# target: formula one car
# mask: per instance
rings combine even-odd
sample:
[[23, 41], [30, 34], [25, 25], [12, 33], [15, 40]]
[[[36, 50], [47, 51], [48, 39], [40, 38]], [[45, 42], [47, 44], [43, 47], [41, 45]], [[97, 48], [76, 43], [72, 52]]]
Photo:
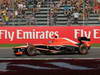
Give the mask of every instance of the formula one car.
[[40, 54], [60, 54], [75, 53], [79, 53], [83, 55], [87, 54], [89, 49], [90, 49], [91, 46], [90, 39], [89, 39], [85, 37], [79, 37], [78, 40], [78, 42], [76, 42], [70, 39], [66, 38], [56, 38], [52, 41], [51, 41], [47, 44], [30, 44], [23, 46], [14, 47], [13, 50], [14, 50], [14, 54], [17, 56], [24, 55], [32, 56]]

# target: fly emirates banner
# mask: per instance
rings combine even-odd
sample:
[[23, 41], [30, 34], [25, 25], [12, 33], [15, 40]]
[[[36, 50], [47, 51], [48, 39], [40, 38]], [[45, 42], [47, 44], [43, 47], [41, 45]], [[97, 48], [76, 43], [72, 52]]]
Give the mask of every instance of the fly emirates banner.
[[100, 26], [51, 26], [53, 27], [47, 26], [40, 27], [34, 26], [36, 27], [0, 27], [0, 44], [22, 44], [29, 43], [38, 44], [42, 44], [49, 43], [47, 42], [54, 39], [54, 36], [57, 36], [59, 38], [69, 38], [69, 39], [77, 41], [77, 38], [80, 37], [85, 37], [83, 36], [90, 38], [92, 43], [100, 43]]

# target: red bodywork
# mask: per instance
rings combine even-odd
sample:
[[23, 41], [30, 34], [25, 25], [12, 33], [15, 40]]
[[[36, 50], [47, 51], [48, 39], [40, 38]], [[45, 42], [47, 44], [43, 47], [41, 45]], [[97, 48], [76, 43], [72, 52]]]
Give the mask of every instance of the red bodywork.
[[49, 43], [46, 45], [52, 46], [56, 46], [67, 45], [76, 46], [77, 47], [76, 43], [77, 44], [78, 43], [67, 38], [56, 38], [58, 39], [54, 39], [51, 43]]
[[[77, 42], [74, 41], [67, 38], [56, 38], [50, 41], [46, 44], [32, 44], [35, 46], [53, 46], [51, 47], [60, 46], [65, 46], [78, 47], [79, 48], [81, 46], [77, 44], [80, 44], [80, 42]], [[62, 51], [60, 50], [48, 49], [49, 48], [44, 49], [46, 48], [40, 48], [36, 47], [37, 50], [50, 51], [48, 52], [55, 53]], [[83, 43], [86, 47], [90, 47], [91, 45], [90, 41], [82, 41], [81, 43]], [[24, 48], [28, 48], [29, 45], [24, 45], [26, 46], [19, 46], [14, 48], [19, 48], [23, 49]], [[24, 54], [24, 53], [19, 51], [15, 53], [18, 55]]]

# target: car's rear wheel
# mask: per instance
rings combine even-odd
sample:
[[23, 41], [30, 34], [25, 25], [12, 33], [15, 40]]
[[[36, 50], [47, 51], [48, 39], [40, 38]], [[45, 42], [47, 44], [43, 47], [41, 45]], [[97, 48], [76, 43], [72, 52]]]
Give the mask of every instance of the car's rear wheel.
[[80, 45], [79, 52], [79, 53], [83, 55], [88, 54], [88, 49], [84, 44]]
[[31, 45], [29, 45], [26, 51], [26, 53], [28, 56], [32, 56], [36, 55], [36, 50], [35, 46]]

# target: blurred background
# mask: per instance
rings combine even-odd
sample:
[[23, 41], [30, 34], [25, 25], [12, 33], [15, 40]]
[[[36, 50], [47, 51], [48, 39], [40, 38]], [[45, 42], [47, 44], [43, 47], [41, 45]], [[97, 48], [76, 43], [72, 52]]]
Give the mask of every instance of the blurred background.
[[100, 0], [0, 0], [0, 26], [75, 26], [80, 25], [78, 26], [88, 25], [86, 26], [93, 25], [91, 26], [96, 25], [100, 25]]

